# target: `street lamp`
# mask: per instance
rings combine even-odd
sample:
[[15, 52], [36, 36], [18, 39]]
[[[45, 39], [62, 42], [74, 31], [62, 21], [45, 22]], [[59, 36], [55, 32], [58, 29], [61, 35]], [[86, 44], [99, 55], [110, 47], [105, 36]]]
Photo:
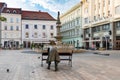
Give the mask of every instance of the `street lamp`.
[[107, 49], [107, 36], [104, 36], [106, 41], [106, 51]]

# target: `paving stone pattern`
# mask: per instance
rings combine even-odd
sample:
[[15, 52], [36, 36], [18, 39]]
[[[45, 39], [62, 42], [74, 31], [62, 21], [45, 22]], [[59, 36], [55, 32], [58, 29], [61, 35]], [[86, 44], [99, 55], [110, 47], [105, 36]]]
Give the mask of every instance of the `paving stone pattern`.
[[[71, 67], [69, 66], [67, 61], [61, 61], [58, 66], [58, 68], [59, 70], [55, 72], [54, 69], [54, 65], [52, 62], [51, 69], [49, 70], [47, 69], [47, 65], [44, 61], [44, 65], [45, 66], [41, 67], [41, 54], [39, 53], [37, 53], [29, 49], [26, 49], [22, 50], [0, 50], [0, 80], [120, 80], [120, 51], [102, 51], [99, 53], [108, 53], [111, 55], [107, 56], [102, 55], [94, 54], [91, 52], [81, 53], [77, 53], [73, 54], [73, 66]], [[5, 71], [8, 69], [9, 69], [9, 72]], [[38, 58], [39, 56], [40, 58], [40, 59]]]

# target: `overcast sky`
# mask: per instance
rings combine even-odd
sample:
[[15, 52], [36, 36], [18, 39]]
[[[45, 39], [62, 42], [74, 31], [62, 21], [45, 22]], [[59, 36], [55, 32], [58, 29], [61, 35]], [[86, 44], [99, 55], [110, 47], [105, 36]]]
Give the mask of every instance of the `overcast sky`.
[[57, 13], [59, 10], [61, 14], [68, 10], [76, 4], [80, 2], [80, 0], [0, 0], [0, 2], [5, 2], [6, 3], [8, 7], [17, 8], [22, 8], [22, 10], [31, 10], [36, 11], [41, 10], [41, 11], [50, 13], [55, 19], [57, 15]]

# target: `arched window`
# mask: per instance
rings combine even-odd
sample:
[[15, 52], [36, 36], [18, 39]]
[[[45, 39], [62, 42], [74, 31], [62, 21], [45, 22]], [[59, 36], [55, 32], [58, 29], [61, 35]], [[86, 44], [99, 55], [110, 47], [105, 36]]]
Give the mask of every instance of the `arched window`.
[[7, 13], [10, 13], [10, 10], [6, 10]]
[[16, 10], [13, 10], [13, 13], [17, 13]]

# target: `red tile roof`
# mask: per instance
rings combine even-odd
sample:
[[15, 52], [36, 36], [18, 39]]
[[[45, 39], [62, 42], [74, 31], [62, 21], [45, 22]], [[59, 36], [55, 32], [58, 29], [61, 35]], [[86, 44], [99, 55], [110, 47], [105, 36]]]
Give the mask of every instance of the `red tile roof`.
[[8, 6], [7, 5], [7, 4], [3, 2], [0, 2], [0, 13], [2, 9], [3, 11], [3, 7], [6, 7], [4, 5]]
[[46, 12], [36, 11], [22, 11], [22, 19], [29, 20], [51, 20], [55, 21], [55, 20], [50, 14]]
[[0, 10], [4, 5], [6, 3], [1, 3], [0, 1]]
[[21, 8], [4, 8], [2, 12], [2, 13], [6, 13], [15, 14], [21, 14], [22, 10], [21, 12]]

